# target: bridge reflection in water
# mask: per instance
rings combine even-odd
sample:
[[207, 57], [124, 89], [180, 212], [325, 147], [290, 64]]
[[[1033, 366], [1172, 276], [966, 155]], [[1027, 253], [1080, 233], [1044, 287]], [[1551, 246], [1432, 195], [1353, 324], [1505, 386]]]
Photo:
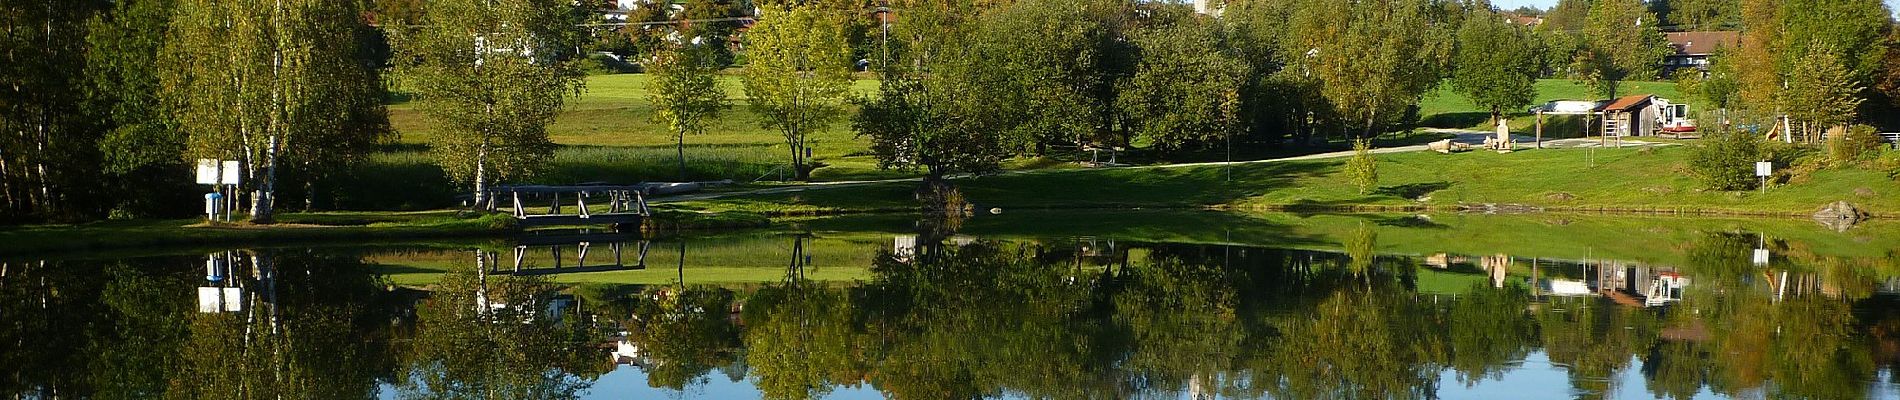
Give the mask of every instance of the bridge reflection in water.
[[639, 238], [637, 234], [584, 230], [567, 231], [538, 231], [519, 236], [512, 242], [512, 263], [504, 265], [495, 251], [477, 251], [477, 266], [490, 275], [534, 276], [581, 273], [644, 270], [651, 242]]

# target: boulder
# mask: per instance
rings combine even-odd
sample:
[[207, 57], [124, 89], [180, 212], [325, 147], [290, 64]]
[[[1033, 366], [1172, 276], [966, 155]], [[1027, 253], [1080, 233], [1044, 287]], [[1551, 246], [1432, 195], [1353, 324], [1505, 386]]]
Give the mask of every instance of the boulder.
[[1837, 201], [1821, 208], [1813, 214], [1813, 218], [1821, 224], [1837, 231], [1843, 232], [1849, 229], [1870, 217], [1870, 214], [1845, 201]]

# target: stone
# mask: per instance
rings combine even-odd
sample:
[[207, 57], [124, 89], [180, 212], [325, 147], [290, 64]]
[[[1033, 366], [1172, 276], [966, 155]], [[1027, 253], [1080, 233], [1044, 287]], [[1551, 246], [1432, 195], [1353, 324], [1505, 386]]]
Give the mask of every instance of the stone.
[[1825, 226], [1838, 232], [1844, 232], [1870, 217], [1868, 213], [1845, 201], [1837, 201], [1822, 208], [1812, 215], [1815, 220]]

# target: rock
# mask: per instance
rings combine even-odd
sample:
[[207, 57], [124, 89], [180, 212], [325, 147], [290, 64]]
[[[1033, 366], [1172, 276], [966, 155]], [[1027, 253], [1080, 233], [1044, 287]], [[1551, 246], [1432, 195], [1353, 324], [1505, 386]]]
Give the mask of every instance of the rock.
[[1854, 194], [1859, 197], [1872, 197], [1876, 195], [1875, 191], [1873, 189], [1866, 187], [1860, 187], [1854, 190]]
[[1837, 201], [1822, 208], [1813, 214], [1813, 218], [1818, 222], [1838, 232], [1844, 232], [1868, 218], [1870, 214], [1845, 201]]
[[1572, 194], [1565, 192], [1559, 192], [1555, 193], [1552, 193], [1546, 196], [1547, 199], [1554, 201], [1568, 201], [1575, 200], [1576, 196]]

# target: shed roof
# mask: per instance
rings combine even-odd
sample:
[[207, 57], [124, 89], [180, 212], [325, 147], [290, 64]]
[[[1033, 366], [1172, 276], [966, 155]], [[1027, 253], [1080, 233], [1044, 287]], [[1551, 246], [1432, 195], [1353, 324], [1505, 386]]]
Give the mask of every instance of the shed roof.
[[1711, 54], [1718, 48], [1727, 47], [1731, 48], [1739, 46], [1741, 39], [1740, 31], [1701, 31], [1699, 32], [1674, 32], [1666, 33], [1667, 38], [1677, 55], [1704, 55]]
[[1622, 97], [1605, 106], [1604, 111], [1628, 111], [1648, 105], [1655, 96], [1648, 94], [1641, 94]]

